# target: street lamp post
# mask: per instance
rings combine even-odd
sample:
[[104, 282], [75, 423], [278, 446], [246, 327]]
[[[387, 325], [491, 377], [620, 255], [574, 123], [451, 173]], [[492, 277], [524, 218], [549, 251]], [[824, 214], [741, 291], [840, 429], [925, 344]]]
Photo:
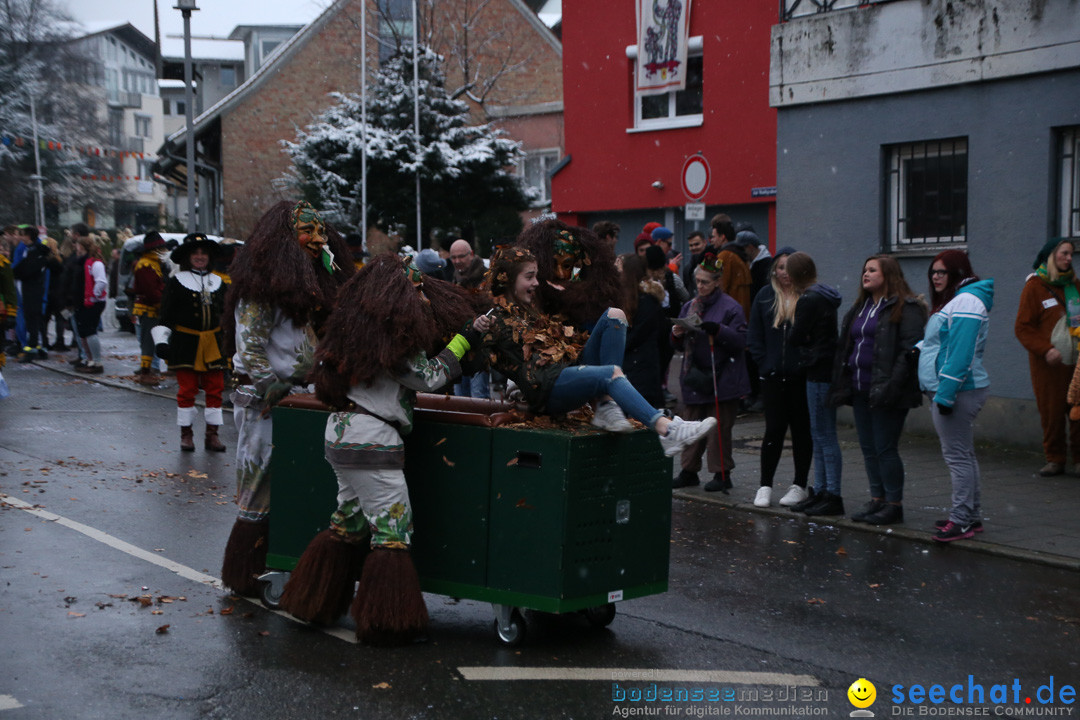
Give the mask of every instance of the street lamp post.
[[192, 11], [198, 10], [195, 0], [177, 0], [177, 4], [174, 9], [181, 10], [184, 22], [184, 45], [185, 49], [184, 68], [186, 99], [185, 117], [186, 143], [186, 170], [188, 211], [187, 226], [188, 233], [193, 233], [197, 231], [195, 167], [195, 141], [193, 123], [193, 110], [194, 100], [190, 21]]

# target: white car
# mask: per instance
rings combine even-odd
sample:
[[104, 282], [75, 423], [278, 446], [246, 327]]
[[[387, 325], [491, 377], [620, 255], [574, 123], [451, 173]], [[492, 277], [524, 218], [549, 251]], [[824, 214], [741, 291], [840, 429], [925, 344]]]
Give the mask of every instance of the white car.
[[[117, 270], [117, 276], [115, 304], [115, 316], [122, 330], [134, 332], [134, 326], [130, 314], [133, 297], [127, 292], [132, 276], [134, 266], [143, 253], [144, 233], [128, 239], [123, 245]], [[159, 233], [171, 250], [180, 244], [187, 233]], [[169, 260], [165, 259], [163, 264], [167, 274], [171, 275], [176, 270]], [[207, 235], [208, 239], [221, 243], [223, 238], [213, 235]]]

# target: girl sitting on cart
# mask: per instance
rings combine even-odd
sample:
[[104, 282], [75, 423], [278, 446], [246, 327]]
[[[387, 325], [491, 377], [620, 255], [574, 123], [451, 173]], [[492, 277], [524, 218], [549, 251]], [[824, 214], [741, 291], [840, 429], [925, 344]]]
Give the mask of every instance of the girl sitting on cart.
[[[413, 263], [389, 254], [376, 257], [343, 286], [317, 349], [311, 376], [318, 399], [334, 410], [328, 417], [325, 434], [325, 455], [338, 478], [338, 506], [329, 528], [312, 539], [285, 587], [279, 606], [300, 619], [323, 624], [332, 623], [348, 609], [356, 622], [358, 640], [373, 644], [394, 644], [413, 640], [425, 632], [428, 616], [411, 556], [412, 513], [404, 475], [403, 436], [411, 431], [415, 391], [434, 391], [460, 376], [460, 359], [490, 323], [489, 317], [477, 318], [465, 337], [454, 332], [471, 321], [473, 313], [466, 293], [451, 284], [423, 276]], [[433, 357], [427, 356], [453, 335], [452, 341]], [[359, 587], [353, 598], [353, 584], [359, 576]]]
[[[543, 315], [534, 305], [539, 284], [536, 258], [523, 247], [511, 247], [499, 251], [493, 259], [485, 280], [495, 304], [490, 330], [484, 334], [480, 350], [493, 366], [516, 383], [531, 410], [537, 413], [560, 414], [573, 410], [591, 401], [594, 409], [593, 425], [612, 432], [630, 432], [635, 428], [626, 420], [628, 415], [656, 432], [666, 456], [672, 457], [716, 427], [714, 417], [692, 422], [676, 417], [671, 419], [645, 401], [626, 378], [620, 366], [623, 360], [627, 326], [626, 315], [619, 308], [607, 308], [583, 345], [584, 334], [575, 330], [562, 315]], [[573, 254], [576, 241], [570, 232], [561, 229], [553, 240], [557, 246], [557, 254]]]

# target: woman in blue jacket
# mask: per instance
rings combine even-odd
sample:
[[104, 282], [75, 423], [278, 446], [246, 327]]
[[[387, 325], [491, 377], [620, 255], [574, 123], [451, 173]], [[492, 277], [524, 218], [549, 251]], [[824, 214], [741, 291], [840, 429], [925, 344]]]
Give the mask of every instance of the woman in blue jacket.
[[920, 387], [932, 398], [931, 414], [952, 481], [952, 506], [948, 518], [937, 522], [936, 541], [947, 542], [971, 537], [982, 529], [981, 518], [980, 473], [974, 447], [973, 423], [989, 395], [989, 380], [982, 363], [988, 330], [989, 312], [993, 303], [994, 279], [980, 280], [973, 272], [967, 255], [959, 250], [946, 250], [936, 255], [929, 269], [932, 312], [920, 347], [919, 368]]

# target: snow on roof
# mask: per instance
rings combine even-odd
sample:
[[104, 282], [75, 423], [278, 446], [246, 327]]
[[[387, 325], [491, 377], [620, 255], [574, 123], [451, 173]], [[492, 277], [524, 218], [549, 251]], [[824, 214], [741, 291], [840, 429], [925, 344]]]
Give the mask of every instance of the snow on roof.
[[[199, 39], [193, 38], [191, 42], [192, 50], [192, 57], [196, 59], [211, 59], [237, 61], [244, 61], [244, 42], [224, 39]], [[162, 37], [161, 53], [163, 57], [182, 59], [185, 55], [183, 39], [170, 36]]]

